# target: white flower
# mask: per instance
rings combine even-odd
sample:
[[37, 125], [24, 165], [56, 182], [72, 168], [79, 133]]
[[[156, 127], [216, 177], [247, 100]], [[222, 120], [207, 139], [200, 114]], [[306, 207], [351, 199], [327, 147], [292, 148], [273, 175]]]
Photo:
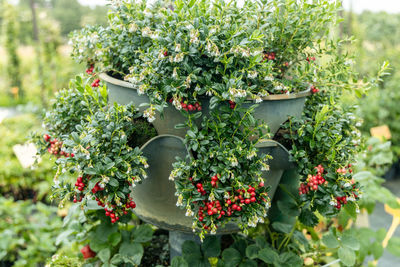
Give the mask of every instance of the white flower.
[[181, 52], [181, 44], [176, 44], [175, 48], [175, 52], [177, 52], [177, 53]]
[[185, 216], [186, 216], [190, 217], [194, 215], [194, 213], [191, 209], [189, 205], [187, 205], [186, 210]]
[[190, 35], [190, 42], [194, 44], [200, 43], [199, 42], [199, 38], [198, 40], [199, 32], [198, 30], [191, 30]]
[[133, 22], [134, 23], [131, 23], [128, 27], [128, 31], [132, 33], [137, 31], [138, 29], [138, 28], [137, 24]]
[[145, 84], [141, 84], [138, 88], [138, 94], [141, 95], [145, 94], [146, 89], [146, 85]]
[[335, 199], [331, 199], [331, 202], [330, 200], [329, 205], [333, 206], [337, 206], [337, 201]]
[[253, 150], [247, 155], [247, 159], [252, 159], [255, 155], [256, 157], [256, 152]]
[[182, 108], [182, 106], [180, 100], [176, 97], [174, 97], [173, 100], [172, 104], [174, 105], [177, 110], [181, 110]]
[[177, 54], [173, 60], [173, 61], [177, 63], [182, 62], [184, 57], [183, 53], [178, 53], [180, 54]]
[[149, 27], [146, 27], [142, 29], [142, 36], [145, 37], [150, 37], [152, 33]]
[[214, 201], [215, 199], [214, 193], [212, 192], [209, 196], [208, 200], [210, 201]]
[[180, 207], [178, 206], [182, 206], [183, 202], [183, 195], [179, 194], [178, 199], [176, 205], [176, 206]]
[[143, 117], [147, 118], [148, 122], [153, 122], [155, 119], [155, 109], [154, 107], [150, 107], [143, 112]]
[[345, 189], [346, 188], [350, 188], [351, 187], [351, 183], [347, 182], [344, 184]]
[[255, 99], [256, 104], [257, 103], [261, 103], [263, 101], [261, 97], [260, 96], [256, 96]]
[[257, 77], [258, 73], [257, 71], [252, 71], [248, 73], [248, 78], [252, 78], [253, 79]]
[[247, 96], [247, 92], [246, 91], [242, 89], [230, 88], [229, 91], [230, 96], [231, 94], [231, 99], [238, 98], [246, 97]]
[[344, 64], [348, 66], [352, 66], [354, 63], [352, 59], [349, 59], [345, 61]]
[[195, 91], [200, 91], [201, 89], [198, 84], [197, 86], [196, 84]]
[[177, 77], [177, 68], [174, 68], [173, 70], [172, 77], [175, 78]]

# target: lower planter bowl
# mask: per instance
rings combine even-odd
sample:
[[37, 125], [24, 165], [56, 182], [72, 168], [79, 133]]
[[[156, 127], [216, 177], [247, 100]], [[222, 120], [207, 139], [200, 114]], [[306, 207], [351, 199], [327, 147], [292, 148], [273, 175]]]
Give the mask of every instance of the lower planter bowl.
[[[290, 117], [300, 117], [303, 110], [306, 98], [310, 93], [310, 89], [302, 92], [291, 94], [271, 95], [263, 98], [263, 100], [255, 110], [254, 117], [267, 123], [269, 127], [271, 134], [274, 135], [282, 123], [286, 121]], [[109, 99], [110, 104], [116, 102], [120, 104], [127, 104], [131, 102], [137, 106], [142, 112], [146, 107], [139, 107], [140, 104], [150, 102], [149, 98], [145, 95], [139, 95], [133, 84], [120, 80], [116, 79], [104, 73], [100, 74], [100, 78], [107, 83]], [[170, 104], [167, 108], [164, 109], [162, 117], [157, 111], [153, 124], [159, 134], [169, 134], [184, 137], [186, 133], [186, 129], [175, 129], [176, 124], [184, 123], [186, 119], [183, 115]], [[200, 101], [203, 108], [203, 114], [207, 114], [209, 111], [209, 99], [205, 98]], [[255, 103], [250, 101], [244, 105], [249, 107]]]
[[[182, 138], [170, 135], [160, 135], [147, 142], [141, 149], [143, 153], [147, 158], [149, 163], [148, 178], [144, 179], [142, 183], [132, 188], [132, 198], [136, 203], [135, 214], [143, 220], [166, 230], [192, 233], [192, 217], [185, 216], [185, 210], [176, 206], [177, 198], [175, 195], [175, 186], [173, 181], [169, 180], [169, 175], [172, 169], [172, 163], [176, 162], [176, 157], [185, 158], [189, 153], [185, 146]], [[269, 163], [270, 167], [269, 171], [263, 174], [265, 184], [270, 186], [270, 197], [272, 198], [284, 171], [294, 167], [289, 161], [289, 156], [288, 151], [277, 142], [271, 140], [267, 140], [258, 144], [260, 153], [269, 154], [274, 157]], [[239, 231], [239, 227], [233, 222], [218, 230], [217, 234], [226, 234]]]

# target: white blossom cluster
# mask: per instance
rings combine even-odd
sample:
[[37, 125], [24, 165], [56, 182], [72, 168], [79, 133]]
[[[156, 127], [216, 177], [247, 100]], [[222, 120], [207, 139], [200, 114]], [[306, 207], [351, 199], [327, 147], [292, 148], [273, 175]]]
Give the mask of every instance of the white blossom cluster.
[[143, 117], [146, 118], [147, 118], [148, 122], [152, 123], [155, 119], [155, 108], [151, 106], [152, 107], [150, 107], [143, 112]]

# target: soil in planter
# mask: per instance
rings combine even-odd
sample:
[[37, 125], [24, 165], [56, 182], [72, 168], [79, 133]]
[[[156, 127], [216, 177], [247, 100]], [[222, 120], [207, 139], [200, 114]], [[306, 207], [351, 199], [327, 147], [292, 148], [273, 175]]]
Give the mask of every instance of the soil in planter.
[[151, 267], [159, 265], [164, 266], [169, 266], [170, 258], [169, 239], [168, 235], [168, 231], [162, 230], [160, 229], [155, 232], [151, 241], [150, 242], [149, 246], [144, 248], [144, 254], [140, 266], [147, 267]]
[[152, 138], [156, 136], [157, 136], [157, 132], [152, 124], [146, 121], [148, 120], [141, 118], [137, 118], [139, 119], [135, 119], [134, 123], [135, 125], [135, 129], [129, 135], [128, 139], [128, 143], [132, 148], [136, 147], [140, 147], [143, 145]]

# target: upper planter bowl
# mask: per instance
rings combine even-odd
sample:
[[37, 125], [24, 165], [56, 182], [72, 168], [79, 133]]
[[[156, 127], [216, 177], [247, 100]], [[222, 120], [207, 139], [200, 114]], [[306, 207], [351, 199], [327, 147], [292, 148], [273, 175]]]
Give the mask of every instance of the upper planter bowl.
[[[270, 95], [263, 98], [263, 102], [259, 103], [254, 113], [255, 118], [263, 121], [268, 124], [271, 134], [274, 135], [283, 123], [290, 117], [300, 117], [303, 110], [306, 98], [310, 94], [310, 90], [306, 90], [302, 92], [291, 94]], [[146, 108], [138, 106], [143, 103], [150, 103], [150, 99], [145, 95], [139, 95], [133, 84], [112, 77], [105, 73], [101, 73], [100, 78], [107, 83], [110, 104], [116, 102], [120, 104], [127, 104], [131, 102], [142, 111]], [[184, 137], [186, 133], [186, 129], [175, 129], [175, 125], [185, 122], [185, 117], [170, 104], [163, 112], [163, 117], [156, 111], [156, 118], [153, 122], [153, 124], [159, 134], [169, 134], [177, 136]], [[200, 101], [203, 108], [203, 114], [208, 114], [209, 110], [209, 99], [203, 99]], [[249, 107], [255, 103], [250, 100], [244, 105]]]

